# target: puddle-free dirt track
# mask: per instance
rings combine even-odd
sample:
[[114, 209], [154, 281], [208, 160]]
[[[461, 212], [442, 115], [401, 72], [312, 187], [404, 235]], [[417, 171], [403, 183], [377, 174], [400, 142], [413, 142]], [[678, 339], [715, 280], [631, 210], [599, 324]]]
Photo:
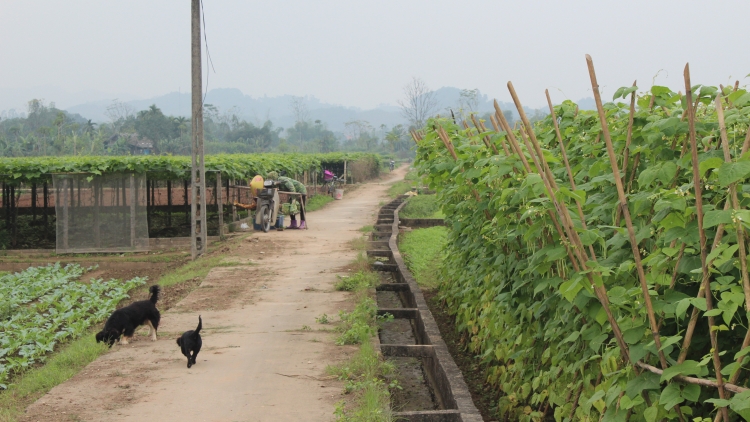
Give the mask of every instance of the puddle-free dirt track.
[[[330, 331], [331, 325], [316, 324], [316, 317], [326, 314], [331, 317], [347, 306], [347, 293], [333, 291], [337, 272], [357, 255], [347, 243], [361, 234], [358, 229], [373, 222], [381, 200], [385, 200], [388, 183], [402, 178], [407, 168], [401, 167], [387, 182], [366, 184], [307, 217], [311, 229], [264, 233], [256, 231], [226, 258], [242, 265], [214, 268], [197, 289], [162, 315], [158, 341], [151, 342], [143, 331], [134, 342], [125, 346], [117, 345], [68, 381], [54, 388], [27, 409], [21, 421], [331, 421], [335, 403], [344, 399], [341, 383], [326, 374], [326, 366], [341, 362], [354, 348], [334, 346], [335, 333]], [[175, 340], [184, 331], [196, 328], [199, 313], [203, 319], [203, 347], [194, 366], [189, 370]]]

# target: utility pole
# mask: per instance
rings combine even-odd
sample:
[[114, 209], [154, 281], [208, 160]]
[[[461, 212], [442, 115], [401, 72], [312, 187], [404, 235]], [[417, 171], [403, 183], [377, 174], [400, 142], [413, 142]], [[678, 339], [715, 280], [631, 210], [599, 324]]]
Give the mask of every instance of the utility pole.
[[204, 143], [203, 131], [202, 94], [201, 49], [200, 8], [200, 0], [192, 0], [191, 35], [192, 60], [191, 64], [192, 82], [192, 156], [191, 179], [191, 251], [193, 260], [207, 251], [207, 232], [205, 186]]

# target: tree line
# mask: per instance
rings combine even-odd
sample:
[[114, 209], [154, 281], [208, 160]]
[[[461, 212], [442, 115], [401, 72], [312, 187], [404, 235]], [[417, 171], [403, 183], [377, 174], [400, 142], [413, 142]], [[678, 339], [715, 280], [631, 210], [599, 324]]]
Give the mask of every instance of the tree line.
[[[155, 104], [144, 110], [136, 111], [125, 103], [114, 101], [107, 110], [108, 121], [98, 124], [77, 114], [69, 113], [39, 99], [29, 100], [26, 114], [0, 117], [0, 156], [104, 155], [155, 154], [189, 155], [191, 151], [192, 125], [190, 118], [166, 115]], [[262, 124], [255, 124], [241, 117], [238, 109], [221, 110], [207, 103], [204, 107], [204, 144], [206, 154], [229, 153], [300, 152], [322, 153], [340, 151], [356, 151], [377, 152], [407, 158], [413, 154], [407, 128], [402, 125], [373, 127], [369, 122], [360, 120], [347, 123], [344, 133], [336, 133], [328, 129], [325, 122], [309, 119], [305, 110], [297, 110], [295, 124], [287, 128], [277, 127], [268, 119]]]

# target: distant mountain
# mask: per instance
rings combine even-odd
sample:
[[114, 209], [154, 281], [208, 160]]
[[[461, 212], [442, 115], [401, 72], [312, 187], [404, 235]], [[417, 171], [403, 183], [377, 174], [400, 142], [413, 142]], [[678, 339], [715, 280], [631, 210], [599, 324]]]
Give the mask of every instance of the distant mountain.
[[[294, 97], [290, 95], [271, 97], [253, 97], [242, 93], [239, 89], [227, 88], [217, 88], [208, 92], [205, 102], [218, 108], [220, 114], [231, 110], [241, 117], [259, 125], [270, 119], [276, 127], [289, 127], [295, 124], [291, 104]], [[384, 125], [389, 128], [406, 122], [398, 106], [383, 104], [369, 110], [326, 103], [313, 96], [306, 96], [304, 101], [310, 120], [319, 120], [326, 123], [333, 132], [344, 132], [346, 122], [357, 120], [366, 120], [376, 129]], [[97, 122], [109, 121], [106, 115], [107, 108], [114, 102], [107, 95], [97, 92], [78, 93], [72, 94], [53, 87], [41, 87], [31, 90], [0, 90], [0, 94], [8, 94], [8, 104], [25, 103], [19, 100], [33, 94], [24, 101], [34, 98], [42, 98], [54, 102], [59, 97], [65, 100], [57, 103], [57, 107]], [[187, 92], [174, 92], [147, 99], [134, 99], [122, 94], [119, 99], [136, 111], [147, 109], [150, 105], [156, 104], [166, 115], [189, 116], [191, 109], [191, 94]], [[442, 87], [434, 92], [438, 102], [438, 113], [448, 115], [450, 110], [459, 111], [461, 89], [453, 87]], [[481, 114], [494, 111], [493, 98], [478, 91], [476, 109]], [[580, 109], [596, 109], [592, 98], [585, 98], [578, 101]], [[500, 108], [512, 111], [513, 119], [518, 119], [515, 107], [512, 103], [500, 102]], [[5, 112], [4, 117], [20, 114], [23, 110], [16, 109]], [[526, 107], [526, 111], [530, 116], [536, 114], [536, 110]], [[538, 110], [542, 114], [547, 114], [546, 107]], [[79, 105], [65, 106], [77, 100]], [[80, 102], [85, 97], [88, 101]]]
[[[221, 113], [234, 109], [237, 115], [259, 125], [269, 119], [278, 127], [288, 127], [293, 125], [295, 120], [292, 111], [291, 103], [294, 97], [289, 95], [273, 97], [253, 97], [243, 94], [239, 89], [224, 88], [209, 90], [204, 103], [214, 105]], [[343, 132], [345, 123], [354, 120], [366, 120], [375, 128], [385, 125], [391, 127], [405, 122], [398, 107], [383, 105], [371, 110], [363, 110], [358, 108], [324, 103], [315, 97], [307, 96], [304, 100], [310, 120], [320, 120], [326, 123], [330, 129], [336, 132]], [[137, 100], [124, 102], [136, 111], [145, 109], [154, 104], [168, 115], [189, 116], [191, 112], [191, 94], [173, 92], [168, 94], [143, 100]], [[68, 111], [80, 114], [99, 122], [107, 121], [106, 110], [113, 103], [110, 101], [96, 101], [69, 107]]]

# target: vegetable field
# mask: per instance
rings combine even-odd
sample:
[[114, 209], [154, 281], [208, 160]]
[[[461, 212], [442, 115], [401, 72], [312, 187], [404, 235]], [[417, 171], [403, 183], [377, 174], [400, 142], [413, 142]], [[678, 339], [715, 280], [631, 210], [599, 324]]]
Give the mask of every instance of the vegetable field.
[[418, 145], [416, 165], [436, 193], [450, 230], [442, 269], [441, 295], [465, 335], [467, 346], [481, 359], [489, 382], [505, 393], [494, 409], [499, 420], [649, 421], [750, 420], [750, 333], [750, 282], [747, 269], [747, 231], [750, 225], [750, 91], [734, 86], [691, 85], [687, 66], [682, 93], [658, 85], [643, 93], [634, 85], [618, 89], [612, 101], [602, 105], [592, 61], [588, 67], [599, 110], [585, 112], [569, 101], [550, 108], [551, 115], [532, 126], [510, 82], [508, 86], [524, 123], [511, 129], [498, 107], [490, 122], [432, 119], [422, 133], [412, 133]]
[[118, 280], [92, 280], [88, 283], [83, 283], [78, 280], [87, 270], [76, 264], [64, 266], [56, 264], [43, 267], [32, 267], [22, 272], [0, 276], [0, 389], [6, 388], [9, 377], [19, 373], [44, 360], [46, 354], [53, 351], [60, 342], [76, 338], [85, 333], [93, 325], [106, 319], [120, 301], [128, 297], [128, 291], [147, 282], [142, 277], [123, 282]]

